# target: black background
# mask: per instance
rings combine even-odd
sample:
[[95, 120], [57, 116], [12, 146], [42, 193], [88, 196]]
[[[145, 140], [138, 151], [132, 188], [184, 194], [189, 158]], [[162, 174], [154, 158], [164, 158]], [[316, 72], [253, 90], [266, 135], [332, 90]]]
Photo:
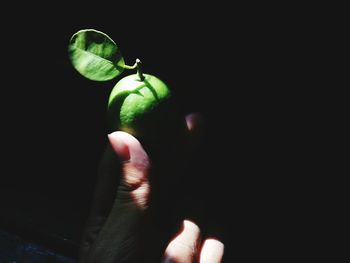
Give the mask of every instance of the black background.
[[213, 210], [206, 215], [218, 226], [216, 233], [226, 242], [227, 257], [283, 259], [291, 257], [294, 247], [291, 235], [298, 219], [290, 212], [293, 206], [288, 194], [296, 180], [291, 174], [299, 161], [293, 145], [298, 127], [293, 126], [293, 114], [288, 107], [294, 94], [292, 75], [299, 73], [292, 59], [300, 41], [292, 37], [293, 29], [282, 19], [287, 11], [282, 8], [277, 15], [265, 6], [228, 6], [201, 3], [201, 7], [164, 3], [156, 5], [135, 3], [128, 5], [119, 3], [95, 5], [84, 4], [80, 6], [47, 4], [39, 6], [22, 7], [23, 12], [12, 9], [8, 20], [2, 22], [2, 57], [3, 75], [1, 101], [2, 128], [1, 219], [2, 227], [68, 254], [77, 255], [74, 249], [79, 240], [84, 220], [87, 215], [95, 180], [97, 164], [106, 142], [105, 109], [109, 93], [117, 80], [95, 82], [85, 79], [73, 69], [67, 55], [67, 44], [72, 34], [81, 29], [92, 28], [106, 32], [119, 46], [127, 63], [131, 65], [137, 57], [142, 60], [144, 72], [156, 75], [171, 86], [177, 97], [181, 113], [200, 112], [204, 115], [206, 132], [200, 154], [195, 161], [197, 165], [195, 178], [202, 178], [200, 186], [195, 187], [194, 179], [189, 181], [195, 195], [203, 195], [201, 205]]

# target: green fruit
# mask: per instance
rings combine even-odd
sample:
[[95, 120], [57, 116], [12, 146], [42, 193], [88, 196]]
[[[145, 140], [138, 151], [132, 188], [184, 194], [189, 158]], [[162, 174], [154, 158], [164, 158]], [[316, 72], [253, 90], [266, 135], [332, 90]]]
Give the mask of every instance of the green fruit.
[[147, 140], [155, 141], [167, 134], [176, 130], [176, 114], [169, 87], [161, 80], [153, 75], [143, 74], [144, 79], [142, 81], [137, 73], [125, 77], [118, 82], [112, 90], [108, 102], [108, 120], [112, 130], [120, 130], [125, 131], [139, 138], [147, 138]]
[[183, 135], [186, 130], [185, 122], [183, 118], [179, 118], [178, 112], [169, 88], [163, 81], [152, 75], [142, 73], [141, 66], [141, 62], [138, 58], [133, 66], [126, 65], [120, 50], [116, 43], [106, 34], [100, 31], [93, 29], [85, 29], [77, 32], [72, 36], [69, 42], [68, 51], [69, 57], [74, 68], [85, 77], [91, 80], [98, 81], [105, 81], [110, 80], [118, 76], [126, 69], [137, 69], [137, 74], [127, 76], [120, 80], [112, 90], [109, 98], [107, 111], [108, 131], [111, 132], [118, 130], [127, 132], [142, 140], [142, 143], [148, 144], [156, 147], [161, 146], [171, 150], [172, 145], [180, 145]]

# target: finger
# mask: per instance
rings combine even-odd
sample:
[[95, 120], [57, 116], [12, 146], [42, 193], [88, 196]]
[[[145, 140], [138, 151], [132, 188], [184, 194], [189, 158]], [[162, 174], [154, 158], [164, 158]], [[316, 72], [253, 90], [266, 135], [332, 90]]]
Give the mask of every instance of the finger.
[[204, 118], [202, 114], [197, 112], [193, 112], [185, 116], [186, 127], [187, 129], [186, 143], [188, 154], [191, 155], [196, 148], [198, 148], [199, 143], [201, 142], [205, 133], [205, 123]]
[[[114, 201], [105, 222], [97, 236], [86, 257], [93, 262], [138, 262], [140, 247], [140, 242], [144, 231], [145, 209], [146, 211], [149, 192], [148, 172], [150, 167], [150, 162], [147, 154], [137, 139], [127, 133], [118, 131], [108, 135], [108, 138], [112, 149], [119, 158], [122, 173], [120, 178], [120, 182], [117, 188]], [[109, 260], [104, 259], [107, 254]]]
[[96, 239], [109, 214], [114, 202], [120, 178], [121, 170], [120, 160], [108, 142], [99, 164], [95, 186], [94, 193], [92, 197], [92, 201], [90, 207], [89, 215], [85, 223], [85, 226], [81, 242], [80, 253], [79, 257], [83, 259]]
[[202, 129], [204, 124], [203, 115], [197, 112], [193, 112], [185, 116], [186, 123], [188, 131], [192, 133], [199, 133]]
[[198, 247], [200, 243], [200, 230], [198, 226], [194, 223], [188, 220], [183, 220], [183, 228], [181, 232], [170, 242], [165, 251], [164, 256], [163, 263], [191, 263], [197, 258]]
[[147, 154], [140, 143], [136, 138], [129, 134], [121, 131], [117, 131], [108, 135], [109, 140], [112, 147], [116, 153], [120, 158], [122, 165], [122, 178], [121, 184], [126, 186], [126, 190], [129, 190], [134, 201], [138, 205], [143, 208], [147, 205], [148, 198], [150, 187], [148, 178], [150, 166], [150, 162], [149, 158]]
[[200, 253], [200, 258], [199, 262], [202, 263], [218, 263], [222, 262], [222, 260], [224, 252], [224, 244], [221, 242], [215, 239], [214, 239], [209, 238], [205, 240]]

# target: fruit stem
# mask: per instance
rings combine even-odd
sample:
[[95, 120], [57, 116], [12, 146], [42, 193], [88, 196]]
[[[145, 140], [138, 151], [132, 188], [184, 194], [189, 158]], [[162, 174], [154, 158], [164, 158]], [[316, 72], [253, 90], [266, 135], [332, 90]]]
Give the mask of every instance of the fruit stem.
[[144, 76], [141, 69], [141, 64], [142, 64], [140, 60], [141, 59], [136, 59], [136, 61], [133, 66], [127, 65], [125, 63], [124, 68], [127, 69], [133, 69], [137, 68], [137, 72], [141, 82], [142, 81], [143, 81], [145, 77]]
[[139, 77], [141, 81], [143, 81], [145, 77], [144, 76], [141, 69], [141, 64], [142, 64], [140, 60], [141, 59], [136, 59], [136, 63], [135, 63], [137, 66], [137, 72]]
[[124, 64], [126, 65], [122, 66], [126, 69], [135, 69], [137, 67], [137, 63], [135, 62], [136, 63], [132, 66]]

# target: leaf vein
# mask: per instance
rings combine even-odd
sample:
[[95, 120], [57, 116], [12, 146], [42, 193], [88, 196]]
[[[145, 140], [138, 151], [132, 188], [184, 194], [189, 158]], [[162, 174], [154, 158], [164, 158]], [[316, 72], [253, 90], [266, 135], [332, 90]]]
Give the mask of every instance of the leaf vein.
[[103, 60], [101, 61], [105, 61], [113, 65], [115, 64], [111, 61], [107, 59], [97, 55], [93, 53], [77, 47], [75, 47], [76, 49], [88, 54], [89, 54], [97, 58], [98, 59]]

